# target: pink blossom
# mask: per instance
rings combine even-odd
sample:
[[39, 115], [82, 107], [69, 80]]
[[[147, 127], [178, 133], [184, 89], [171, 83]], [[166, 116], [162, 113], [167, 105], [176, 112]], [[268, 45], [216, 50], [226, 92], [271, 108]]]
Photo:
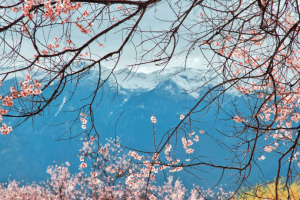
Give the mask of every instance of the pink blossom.
[[266, 158], [263, 154], [262, 156], [257, 159], [261, 160], [264, 160]]
[[185, 116], [184, 115], [180, 115], [180, 120], [183, 120]]
[[238, 123], [241, 123], [242, 121], [242, 119], [240, 117], [236, 116], [234, 116], [233, 119], [235, 121]]
[[265, 151], [269, 153], [271, 152], [273, 148], [272, 147], [268, 145], [268, 146], [265, 147], [264, 150]]
[[79, 114], [85, 118], [87, 117], [87, 115], [83, 113], [81, 113]]
[[93, 136], [91, 136], [90, 139], [91, 141], [95, 141], [97, 139]]
[[154, 118], [154, 114], [151, 118], [152, 123], [156, 123], [157, 121], [155, 117]]
[[194, 152], [194, 149], [188, 148], [187, 150], [186, 148], [186, 153], [189, 154]]
[[97, 175], [97, 172], [92, 172], [90, 173], [92, 177], [97, 177], [98, 173]]
[[199, 136], [197, 135], [195, 135], [194, 141], [198, 142], [199, 140]]
[[87, 166], [87, 164], [83, 162], [80, 164], [80, 168], [86, 168]]

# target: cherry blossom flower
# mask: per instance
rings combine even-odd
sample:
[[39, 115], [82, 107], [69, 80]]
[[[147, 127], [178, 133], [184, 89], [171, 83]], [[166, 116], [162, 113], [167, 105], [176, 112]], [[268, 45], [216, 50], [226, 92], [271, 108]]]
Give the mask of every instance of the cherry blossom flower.
[[264, 160], [266, 158], [263, 154], [262, 156], [257, 159], [261, 160]]
[[154, 200], [157, 199], [153, 194], [149, 197], [150, 200]]
[[80, 168], [86, 168], [87, 167], [87, 163], [82, 162], [80, 165]]
[[194, 149], [188, 148], [187, 150], [186, 148], [186, 153], [189, 154], [194, 152]]
[[151, 118], [152, 123], [155, 124], [157, 121], [155, 117], [154, 118], [154, 114]]
[[79, 114], [85, 118], [87, 117], [87, 115], [83, 113], [81, 113]]
[[97, 139], [93, 136], [91, 136], [90, 139], [91, 141], [95, 141]]
[[215, 46], [219, 46], [220, 44], [217, 40], [214, 44]]
[[264, 152], [265, 151], [269, 153], [271, 152], [273, 148], [271, 146], [267, 146], [264, 148]]
[[200, 18], [203, 19], [204, 19], [204, 14], [202, 13], [200, 13]]
[[242, 119], [240, 117], [236, 116], [234, 116], [233, 119], [235, 121], [238, 123], [241, 123], [242, 121]]
[[84, 118], [80, 118], [80, 120], [83, 124], [87, 124], [87, 120]]
[[92, 172], [90, 173], [92, 177], [97, 177], [98, 173], [97, 175], [97, 172]]
[[195, 135], [194, 141], [198, 142], [199, 140], [199, 136], [197, 135]]

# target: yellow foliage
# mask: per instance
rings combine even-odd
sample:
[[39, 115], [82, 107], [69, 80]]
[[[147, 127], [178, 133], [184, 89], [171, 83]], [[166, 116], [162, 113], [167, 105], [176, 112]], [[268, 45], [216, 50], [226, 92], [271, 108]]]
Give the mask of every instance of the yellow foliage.
[[[269, 182], [265, 184], [257, 185], [253, 188], [249, 189], [248, 187], [246, 188], [242, 188], [242, 192], [240, 190], [234, 199], [237, 200], [245, 200], [243, 199], [250, 200], [266, 200], [264, 199], [271, 200], [275, 200], [276, 195], [275, 192], [275, 187], [276, 181], [272, 181], [274, 182]], [[293, 185], [288, 185], [289, 190], [285, 185], [285, 180], [283, 177], [279, 180], [278, 191], [278, 200], [285, 200], [289, 199], [294, 200], [300, 200], [300, 182], [297, 177], [293, 183], [291, 184]]]

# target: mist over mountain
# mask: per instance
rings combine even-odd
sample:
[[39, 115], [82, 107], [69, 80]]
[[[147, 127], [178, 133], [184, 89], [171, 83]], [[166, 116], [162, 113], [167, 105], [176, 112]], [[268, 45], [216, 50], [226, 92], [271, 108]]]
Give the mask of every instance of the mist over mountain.
[[[205, 83], [204, 71], [188, 68], [183, 72], [176, 74], [181, 68], [164, 69], [160, 74], [158, 70], [149, 74], [139, 73], [132, 74], [129, 70], [121, 70], [114, 72], [115, 76], [111, 76], [106, 84], [99, 90], [97, 98], [100, 102], [98, 106], [94, 106], [95, 123], [101, 137], [101, 143], [106, 144], [106, 138], [118, 136], [122, 145], [139, 150], [148, 151], [154, 151], [153, 136], [153, 129], [150, 117], [154, 114], [157, 119], [155, 126], [156, 142], [159, 146], [160, 141], [165, 141], [167, 135], [180, 121], [179, 116], [187, 114], [191, 108], [195, 106], [202, 94], [208, 90], [213, 83], [209, 83], [204, 87], [192, 93], [187, 93], [195, 90]], [[69, 161], [71, 165], [69, 169], [73, 173], [77, 173], [80, 162], [77, 154], [82, 146], [80, 136], [73, 139], [67, 139], [79, 135], [83, 132], [77, 111], [72, 113], [90, 99], [81, 100], [88, 97], [95, 90], [98, 72], [93, 70], [80, 81], [70, 102], [67, 101], [71, 96], [75, 85], [68, 85], [62, 95], [40, 116], [30, 120], [18, 127], [14, 127], [14, 131], [6, 136], [1, 136], [0, 143], [0, 155], [1, 165], [0, 182], [6, 182], [8, 178], [26, 182], [38, 181], [45, 181], [49, 176], [46, 172], [48, 165], [59, 164]], [[198, 121], [193, 128], [200, 137], [200, 141], [194, 144], [196, 155], [204, 156], [198, 160], [220, 164], [231, 163], [223, 159], [231, 157], [230, 151], [226, 151], [213, 139], [217, 135], [221, 141], [229, 143], [238, 142], [234, 139], [220, 136], [217, 130], [226, 132], [230, 127], [218, 122], [229, 117], [225, 112], [219, 112], [218, 106], [213, 104], [208, 113], [199, 112], [193, 115]], [[179, 174], [172, 174], [175, 179], [179, 176], [187, 188], [191, 188], [193, 184], [205, 187], [210, 187], [217, 183], [222, 173], [221, 169], [210, 173], [211, 168], [204, 167], [201, 171], [197, 170], [191, 171], [183, 176]], [[225, 110], [232, 110], [232, 100], [238, 100], [239, 97], [231, 94], [224, 96], [221, 107]], [[254, 177], [250, 180], [258, 182], [262, 177], [257, 177], [258, 169], [253, 168]], [[102, 68], [101, 74], [102, 80], [110, 74], [109, 70]], [[270, 170], [264, 173], [268, 180], [273, 180], [273, 175]], [[5, 123], [9, 121], [13, 124], [19, 119], [4, 118]], [[182, 147], [181, 140], [182, 134], [178, 136], [178, 151]], [[186, 156], [185, 152], [177, 155], [184, 160]], [[3, 84], [11, 85], [14, 80], [10, 80]], [[204, 130], [206, 134], [200, 135], [198, 130]], [[160, 183], [165, 180], [161, 177], [157, 180]], [[43, 96], [50, 92], [45, 90]], [[225, 178], [221, 183], [227, 183]], [[271, 164], [265, 163], [266, 168]], [[114, 84], [117, 79], [118, 86]], [[90, 122], [86, 125], [89, 129]], [[197, 177], [191, 175], [196, 173]], [[129, 151], [125, 149], [125, 153]]]

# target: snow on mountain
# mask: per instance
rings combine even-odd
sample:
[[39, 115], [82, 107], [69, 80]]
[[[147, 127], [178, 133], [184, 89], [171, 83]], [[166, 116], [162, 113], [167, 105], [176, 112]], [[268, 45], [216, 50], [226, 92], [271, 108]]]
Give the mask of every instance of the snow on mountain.
[[[102, 79], [104, 79], [110, 75], [108, 80], [110, 85], [116, 85], [116, 81], [121, 90], [129, 91], [134, 92], [145, 92], [150, 91], [156, 88], [161, 83], [165, 81], [169, 80], [176, 84], [180, 90], [181, 88], [183, 93], [187, 93], [191, 96], [195, 98], [199, 98], [199, 92], [197, 89], [205, 84], [204, 74], [208, 77], [208, 81], [212, 76], [209, 74], [205, 74], [205, 71], [202, 69], [189, 68], [183, 69], [179, 67], [174, 67], [156, 71], [148, 74], [140, 72], [135, 72], [128, 69], [115, 70], [112, 76], [111, 71], [108, 69], [103, 67], [101, 73]], [[98, 72], [94, 71], [93, 75], [98, 75]], [[166, 86], [166, 88], [171, 90], [170, 86]], [[88, 78], [93, 80], [92, 76]]]
[[[150, 91], [154, 89], [161, 83], [167, 80], [170, 80], [175, 83], [178, 87], [180, 89], [187, 93], [194, 98], [199, 98], [199, 87], [203, 86], [207, 81], [212, 79], [213, 75], [212, 73], [207, 73], [204, 69], [173, 67], [162, 69], [149, 73], [145, 73], [138, 71], [134, 70], [124, 69], [115, 70], [113, 74], [112, 74], [110, 69], [102, 66], [101, 69], [101, 76], [102, 80], [103, 80], [110, 76], [108, 80], [110, 86], [116, 86], [116, 81], [122, 93], [131, 92], [145, 92]], [[90, 81], [95, 82], [99, 79], [97, 79], [99, 73], [98, 70], [92, 69], [87, 73], [86, 79], [90, 84]], [[31, 72], [35, 80], [45, 79], [43, 71], [37, 70], [35, 67]], [[22, 72], [15, 74], [15, 77], [20, 80], [25, 77], [27, 72], [22, 71]], [[220, 82], [220, 77], [213, 82], [209, 82], [206, 86], [215, 84], [216, 82]], [[81, 65], [86, 65], [86, 63], [81, 63], [78, 69], [81, 68]]]

